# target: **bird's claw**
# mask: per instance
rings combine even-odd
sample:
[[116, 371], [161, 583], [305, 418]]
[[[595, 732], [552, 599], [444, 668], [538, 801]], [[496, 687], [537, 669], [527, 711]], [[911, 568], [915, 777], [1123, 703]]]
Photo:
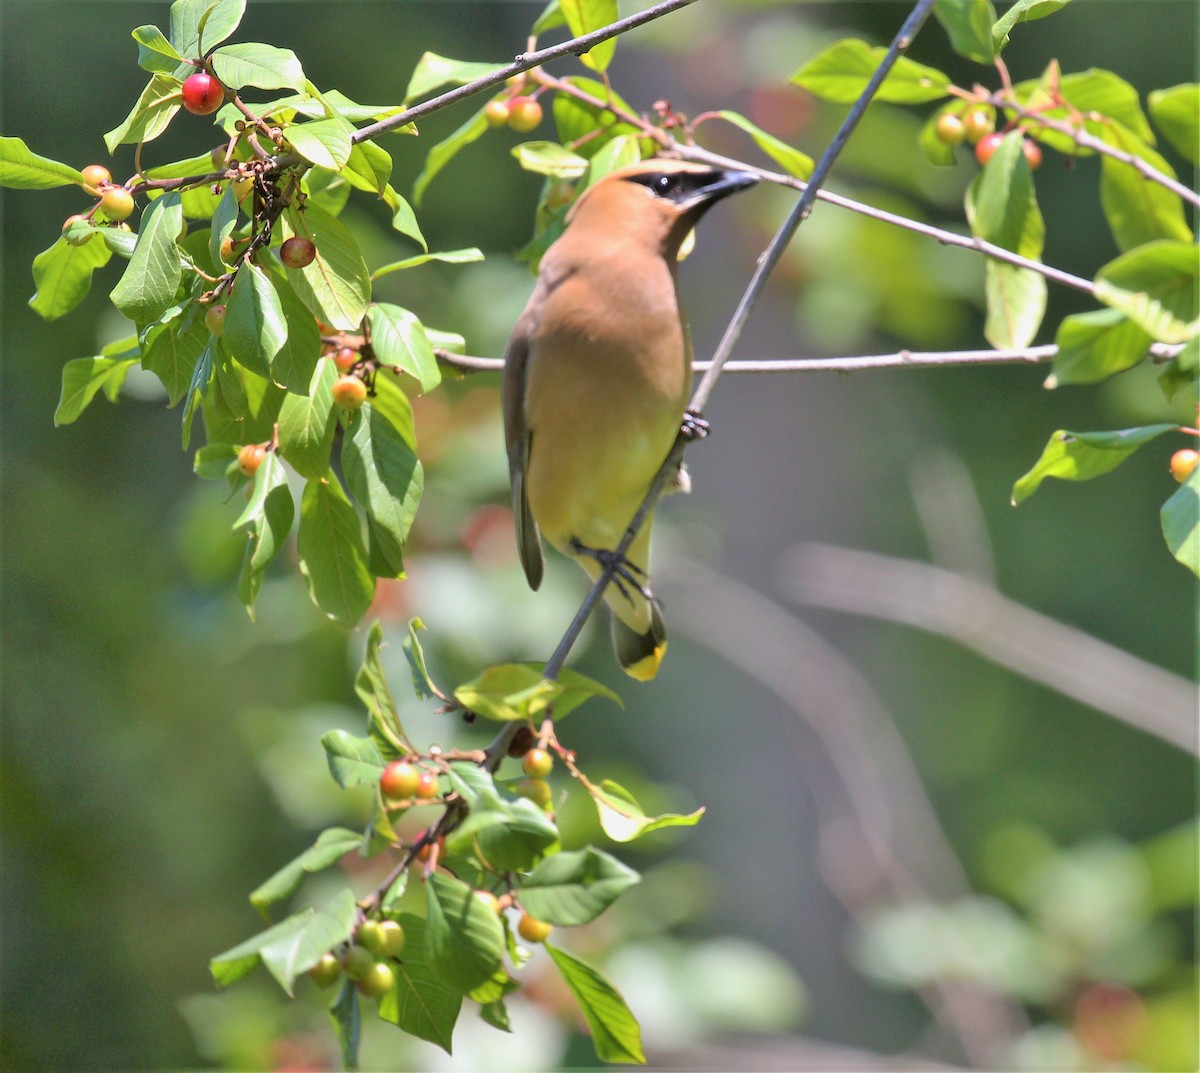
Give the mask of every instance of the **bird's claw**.
[[611, 549], [595, 548], [585, 545], [577, 539], [572, 539], [570, 547], [576, 554], [588, 556], [596, 560], [622, 595], [632, 603], [631, 588], [648, 600], [653, 598], [650, 590], [639, 578], [646, 579], [646, 571]]
[[706, 438], [710, 430], [709, 422], [696, 412], [686, 411], [682, 420], [680, 431], [684, 438], [692, 443]]

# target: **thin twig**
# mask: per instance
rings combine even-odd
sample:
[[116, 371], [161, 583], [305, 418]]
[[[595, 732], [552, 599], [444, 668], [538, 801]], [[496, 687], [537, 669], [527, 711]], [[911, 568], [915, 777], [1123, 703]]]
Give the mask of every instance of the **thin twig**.
[[[764, 252], [714, 354], [713, 361], [695, 390], [687, 414], [700, 415], [713, 388], [769, 278], [799, 225], [810, 213], [818, 191], [852, 132], [884, 79], [930, 14], [935, 0], [918, 0], [865, 88], [816, 166], [810, 180], [793, 210]], [[621, 561], [651, 513], [672, 475], [677, 471], [685, 448], [692, 435], [686, 420], [668, 454], [612, 556], [606, 563], [546, 665], [544, 673], [547, 678], [556, 678], [576, 640], [612, 579], [616, 564]]]

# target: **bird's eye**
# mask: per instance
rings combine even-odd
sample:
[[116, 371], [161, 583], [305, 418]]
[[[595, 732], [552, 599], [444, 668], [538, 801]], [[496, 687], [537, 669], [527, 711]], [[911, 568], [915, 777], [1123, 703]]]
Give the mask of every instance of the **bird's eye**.
[[665, 196], [671, 192], [675, 185], [675, 177], [673, 176], [664, 174], [657, 177], [654, 182], [654, 189], [657, 194]]

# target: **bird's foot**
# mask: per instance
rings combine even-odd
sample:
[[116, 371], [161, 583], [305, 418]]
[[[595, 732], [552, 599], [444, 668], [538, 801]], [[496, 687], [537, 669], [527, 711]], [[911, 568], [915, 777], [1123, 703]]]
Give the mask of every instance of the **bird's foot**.
[[710, 430], [710, 425], [698, 412], [686, 411], [682, 420], [680, 431], [684, 438], [690, 442], [696, 442], [707, 437]]
[[653, 599], [652, 594], [644, 582], [647, 576], [646, 571], [611, 549], [595, 548], [585, 545], [577, 539], [573, 538], [570, 543], [571, 550], [578, 555], [584, 555], [596, 560], [609, 576], [616, 587], [627, 600], [633, 602], [630, 589], [636, 591], [647, 599]]

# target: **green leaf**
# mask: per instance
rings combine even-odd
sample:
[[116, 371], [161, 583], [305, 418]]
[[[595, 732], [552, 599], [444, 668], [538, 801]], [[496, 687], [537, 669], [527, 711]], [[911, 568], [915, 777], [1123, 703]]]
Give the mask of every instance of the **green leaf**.
[[288, 126], [285, 132], [285, 137], [298, 154], [313, 164], [339, 172], [350, 159], [352, 149], [351, 136], [353, 129], [340, 118], [320, 120]]
[[[560, 7], [573, 37], [578, 37], [610, 25], [620, 19], [617, 0], [560, 0]], [[606, 70], [612, 59], [616, 44], [615, 37], [600, 43], [579, 57], [582, 63], [599, 73]]]
[[390, 187], [388, 183], [393, 167], [391, 155], [374, 141], [368, 140], [351, 146], [349, 156], [341, 172], [342, 176], [356, 188], [376, 193], [385, 198]]
[[357, 785], [378, 785], [384, 766], [384, 761], [371, 738], [359, 738], [339, 729], [328, 731], [321, 739], [331, 774], [340, 787], [347, 788]]
[[207, 395], [213, 376], [216, 357], [217, 341], [215, 337], [209, 336], [193, 371], [185, 396], [186, 400], [182, 416], [182, 445], [185, 452], [189, 445], [192, 425], [196, 407], [202, 403]]
[[1068, 316], [1060, 323], [1056, 338], [1058, 352], [1053, 361], [1053, 371], [1045, 386], [1052, 387], [1070, 383], [1080, 384], [1097, 382], [1134, 366], [1145, 358], [1151, 341], [1150, 336], [1116, 309], [1104, 309]]
[[413, 186], [413, 201], [419, 205], [428, 186], [436, 176], [457, 153], [486, 133], [489, 128], [482, 107], [448, 137], [431, 148], [424, 165]]
[[356, 677], [355, 688], [357, 694], [368, 710], [371, 733], [381, 748], [394, 753], [413, 753], [417, 752], [402, 726], [379, 655], [383, 640], [382, 626], [375, 620], [369, 631], [362, 665]]
[[122, 277], [110, 294], [111, 301], [123, 315], [138, 324], [147, 324], [159, 320], [173, 302], [182, 277], [177, 239], [183, 228], [183, 214], [178, 193], [172, 192], [154, 201], [143, 215], [136, 247]]
[[188, 58], [198, 58], [201, 54], [201, 46], [210, 50], [230, 36], [240, 23], [245, 9], [245, 0], [175, 0], [171, 7], [170, 18], [170, 41], [178, 53]]
[[554, 142], [541, 140], [522, 143], [512, 148], [512, 153], [524, 170], [557, 178], [573, 179], [583, 174], [588, 165], [587, 159]]
[[211, 227], [209, 233], [209, 253], [214, 266], [226, 264], [222, 257], [221, 248], [226, 238], [230, 237], [237, 226], [239, 218], [239, 209], [232, 183], [227, 183], [211, 215]]
[[985, 289], [987, 312], [984, 328], [984, 336], [994, 347], [1018, 349], [1030, 345], [1036, 336], [1045, 314], [1047, 295], [1046, 278], [1032, 270], [989, 259], [985, 264]]
[[1103, 267], [1096, 276], [1096, 297], [1106, 305], [1120, 310], [1157, 340], [1167, 343], [1184, 343], [1200, 330], [1200, 313], [1197, 296], [1197, 276], [1200, 272], [1200, 251], [1195, 244], [1181, 242], [1157, 241], [1143, 245], [1120, 256]]
[[73, 184], [81, 184], [83, 180], [81, 172], [70, 166], [36, 154], [32, 153], [21, 139], [16, 137], [0, 137], [0, 186], [22, 189], [48, 189]]
[[175, 406], [183, 396], [194, 375], [197, 363], [212, 338], [205, 325], [201, 306], [190, 302], [185, 313], [150, 328], [146, 335], [141, 361], [143, 367], [157, 375], [167, 392], [170, 405]]
[[645, 1063], [638, 1024], [621, 995], [599, 971], [566, 951], [545, 943], [546, 952], [559, 970], [565, 982], [575, 997], [589, 1025], [596, 1054], [603, 1061], [625, 1063]]
[[1153, 91], [1148, 96], [1148, 103], [1154, 122], [1178, 152], [1193, 165], [1200, 162], [1200, 95], [1200, 84], [1190, 83]]
[[402, 550], [415, 516], [423, 485], [422, 468], [415, 452], [393, 426], [368, 402], [350, 418], [342, 444], [341, 458], [348, 489], [366, 513], [373, 548], [381, 566], [386, 566], [389, 576], [400, 577], [403, 573]]
[[[636, 136], [640, 134], [636, 127], [620, 121], [606, 108], [585, 101], [570, 93], [555, 93], [552, 104], [552, 112], [560, 143], [573, 145], [579, 156], [592, 158], [614, 138], [627, 135]], [[575, 89], [598, 102], [607, 102], [629, 114], [638, 114], [620, 96], [600, 82], [582, 76], [573, 76], [564, 80]], [[644, 154], [653, 153], [653, 142]]]
[[1194, 469], [1188, 478], [1165, 503], [1161, 511], [1161, 524], [1165, 540], [1172, 554], [1195, 574], [1200, 575], [1200, 469]]
[[420, 58], [411, 76], [404, 98], [406, 105], [446, 85], [462, 85], [487, 76], [500, 69], [500, 65], [478, 62], [459, 61], [427, 51]]
[[306, 80], [299, 60], [291, 50], [260, 43], [242, 43], [225, 46], [212, 53], [210, 60], [213, 71], [223, 85], [234, 90], [249, 86], [265, 89], [290, 88], [300, 93], [305, 92]]
[[369, 304], [371, 291], [369, 273], [355, 238], [338, 219], [310, 203], [302, 213], [290, 207], [284, 217], [291, 233], [308, 237], [317, 248], [314, 261], [302, 269], [286, 269], [287, 278], [295, 292], [316, 317], [337, 329], [357, 330]]
[[367, 610], [374, 596], [375, 581], [369, 570], [358, 517], [336, 477], [331, 474], [325, 479], [309, 479], [302, 496], [298, 546], [300, 568], [306, 579], [311, 599], [325, 615], [347, 628], [353, 627]]
[[[1124, 251], [1154, 240], [1165, 239], [1188, 242], [1191, 237], [1180, 196], [1159, 183], [1148, 180], [1132, 166], [1104, 154], [1101, 158], [1101, 201], [1104, 213], [1119, 248]], [[1135, 155], [1170, 178], [1175, 178], [1175, 173], [1165, 159], [1117, 121], [1102, 124], [1100, 133], [1103, 141], [1112, 147]]]
[[409, 310], [386, 303], [375, 303], [368, 310], [372, 343], [378, 358], [383, 364], [395, 366], [418, 380], [422, 393], [427, 393], [441, 382], [441, 373], [431, 344], [419, 319]]
[[373, 281], [391, 273], [421, 265], [433, 261], [456, 264], [480, 262], [484, 260], [484, 255], [479, 249], [473, 247], [450, 251], [426, 253], [390, 263], [374, 271], [371, 276]]
[[992, 34], [993, 25], [996, 21], [996, 13], [991, 0], [936, 0], [933, 13], [949, 36], [952, 48], [959, 54], [978, 63], [990, 64], [995, 56], [995, 46]]
[[1188, 341], [1177, 355], [1164, 365], [1158, 379], [1166, 397], [1171, 400], [1181, 388], [1190, 388], [1195, 384], [1200, 364], [1200, 335]]
[[344, 979], [336, 1000], [329, 1010], [335, 1036], [338, 1041], [342, 1065], [346, 1071], [358, 1071], [358, 1052], [361, 1034], [361, 1013], [356, 988], [350, 980]]
[[279, 297], [266, 272], [246, 259], [239, 265], [227, 306], [222, 342], [231, 355], [245, 367], [263, 377], [270, 377], [270, 365], [287, 340], [288, 328]]
[[270, 905], [291, 897], [299, 887], [306, 876], [323, 870], [338, 862], [344, 856], [359, 849], [362, 843], [362, 837], [360, 833], [343, 828], [334, 827], [321, 832], [314, 844], [278, 871], [251, 893], [249, 897], [251, 904], [269, 919], [268, 909]]
[[428, 245], [422, 233], [411, 205], [388, 184], [384, 192], [384, 200], [393, 211], [392, 226], [395, 230], [416, 242], [422, 249], [427, 250]]
[[572, 926], [585, 924], [596, 918], [629, 887], [641, 880], [637, 873], [608, 854], [590, 846], [582, 850], [560, 853], [542, 860], [521, 885], [520, 895], [522, 908], [538, 919], [555, 925]]
[[545, 678], [540, 670], [525, 664], [501, 664], [486, 668], [481, 674], [461, 685], [454, 692], [455, 699], [469, 709], [489, 719], [508, 721], [528, 719], [534, 711], [544, 711], [558, 690], [557, 684]]
[[430, 963], [446, 982], [464, 993], [486, 982], [501, 964], [505, 946], [504, 930], [494, 910], [476, 896], [472, 887], [440, 872], [430, 876], [426, 886], [427, 900], [427, 946]]
[[335, 946], [349, 939], [353, 932], [357, 910], [352, 890], [342, 890], [320, 913], [310, 909], [294, 915], [215, 958], [210, 963], [210, 970], [218, 986], [227, 986], [245, 976], [262, 962], [290, 996], [295, 978], [313, 966], [327, 952]]
[[159, 136], [167, 127], [181, 105], [180, 81], [176, 78], [163, 75], [154, 75], [124, 120], [116, 127], [104, 135], [105, 144], [111, 154], [118, 145], [149, 141]]
[[550, 30], [566, 25], [566, 19], [558, 0], [549, 0], [542, 12], [534, 23], [530, 31], [532, 36], [536, 37]]
[[145, 70], [158, 74], [177, 75], [185, 58], [178, 53], [158, 27], [153, 25], [144, 25], [135, 28], [130, 34], [138, 45], [138, 64]]
[[229, 479], [232, 471], [240, 477], [240, 472], [235, 469], [238, 449], [235, 445], [226, 443], [211, 443], [198, 448], [193, 458], [193, 470], [199, 478], [212, 480]]
[[[790, 81], [818, 97], [836, 103], [852, 103], [859, 98], [887, 53], [884, 47], [872, 47], [859, 39], [845, 39], [826, 48], [791, 76]], [[875, 100], [894, 103], [918, 103], [940, 99], [945, 96], [951, 80], [942, 72], [901, 56], [878, 89]]]
[[77, 307], [90, 290], [93, 272], [107, 263], [112, 253], [103, 242], [90, 241], [81, 246], [73, 246], [60, 237], [52, 246], [34, 258], [32, 272], [36, 287], [35, 293], [29, 300], [30, 307], [46, 321], [54, 321]]
[[425, 699], [441, 695], [433, 682], [428, 670], [423, 650], [417, 634], [427, 628], [419, 617], [414, 617], [409, 623], [406, 638], [401, 644], [410, 667], [414, 692], [418, 698]]
[[[490, 870], [503, 872], [525, 871], [534, 866], [542, 856], [559, 844], [559, 832], [554, 823], [539, 806], [523, 797], [504, 801], [499, 809], [499, 823], [485, 826], [474, 833], [474, 847], [477, 858]], [[447, 845], [458, 848], [452, 836]]]
[[396, 969], [396, 985], [379, 999], [378, 1010], [380, 1018], [396, 1025], [405, 1033], [434, 1044], [451, 1054], [453, 1029], [461, 1009], [463, 991], [449, 985], [431, 966], [433, 957], [429, 949], [429, 929], [424, 919], [411, 914], [402, 914], [398, 919], [406, 934], [404, 957]]
[[762, 130], [738, 113], [724, 110], [717, 113], [721, 117], [749, 134], [758, 146], [787, 172], [797, 178], [806, 179], [811, 175], [814, 165], [812, 158]]
[[1052, 434], [1038, 462], [1014, 484], [1012, 496], [1013, 505], [1017, 505], [1034, 493], [1045, 478], [1052, 477], [1067, 480], [1086, 480], [1110, 471], [1115, 468], [1141, 446], [1160, 435], [1178, 428], [1175, 424], [1158, 424], [1116, 431], [1081, 433], [1059, 430]]
[[285, 279], [272, 273], [271, 282], [277, 293], [279, 305], [286, 325], [286, 338], [269, 365], [271, 378], [292, 393], [300, 395], [308, 393], [321, 351], [321, 338], [315, 319]]
[[997, 56], [1007, 44], [1012, 29], [1017, 23], [1039, 19], [1058, 11], [1067, 4], [1069, 0], [1017, 0], [1002, 17], [997, 20], [991, 30], [994, 52]]
[[93, 399], [98, 391], [103, 390], [110, 400], [114, 399], [130, 368], [138, 362], [136, 358], [118, 360], [105, 357], [90, 357], [69, 361], [63, 368], [60, 400], [54, 415], [54, 425], [59, 426], [74, 422]]
[[670, 827], [693, 826], [698, 823], [705, 810], [701, 808], [690, 814], [664, 814], [657, 817], [648, 817], [630, 793], [612, 780], [605, 780], [598, 786], [588, 784], [587, 788], [596, 805], [601, 825], [608, 837], [618, 842], [629, 842], [654, 831]]
[[249, 537], [238, 581], [238, 595], [253, 619], [255, 600], [268, 565], [283, 545], [289, 535], [294, 517], [295, 508], [285, 471], [275, 452], [268, 452], [255, 475], [251, 496], [243, 512], [233, 526], [235, 532], [245, 532]]
[[331, 358], [319, 358], [308, 386], [308, 396], [287, 393], [279, 413], [279, 452], [300, 475], [312, 479], [320, 479], [328, 473], [330, 453], [337, 421], [332, 389], [338, 374]]

